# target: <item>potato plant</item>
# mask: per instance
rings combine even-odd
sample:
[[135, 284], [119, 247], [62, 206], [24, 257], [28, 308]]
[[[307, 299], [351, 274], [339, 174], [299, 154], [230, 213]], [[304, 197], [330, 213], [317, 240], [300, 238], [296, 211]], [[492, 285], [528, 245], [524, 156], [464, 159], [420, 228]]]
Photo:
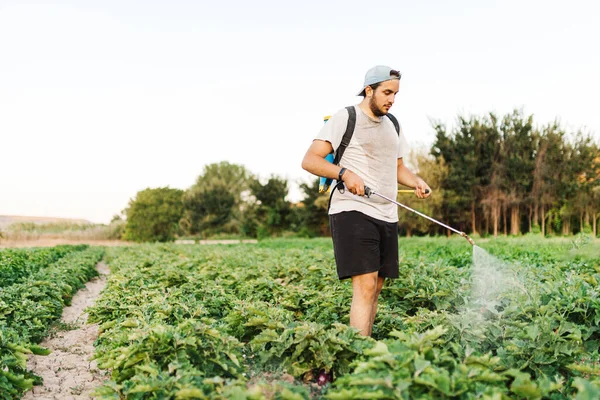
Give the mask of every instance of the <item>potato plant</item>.
[[[504, 273], [512, 279], [495, 297], [484, 302], [474, 297], [472, 248], [464, 240], [415, 239], [400, 241], [400, 279], [387, 283], [382, 292], [373, 338], [363, 338], [347, 325], [352, 290], [348, 281], [338, 282], [329, 239], [267, 240], [255, 245], [215, 246], [149, 245], [107, 249], [107, 259], [112, 271], [107, 288], [90, 312], [91, 320], [102, 324], [95, 357], [100, 367], [112, 370], [112, 379], [97, 392], [101, 398], [159, 399], [285, 399], [323, 398], [334, 399], [403, 399], [422, 398], [473, 399], [478, 398], [591, 399], [600, 397], [600, 374], [598, 349], [600, 342], [600, 254], [595, 251], [574, 252], [568, 242], [520, 240], [494, 241], [482, 245], [507, 266]], [[333, 376], [333, 382], [318, 377]]]
[[96, 264], [102, 257], [104, 250], [100, 248], [89, 248], [85, 246], [60, 246], [50, 249], [0, 250], [0, 276], [4, 285], [0, 288], [0, 399], [10, 399], [17, 398], [34, 384], [41, 384], [40, 379], [26, 369], [27, 355], [32, 354], [47, 355], [49, 351], [37, 345], [47, 334], [51, 324], [60, 318], [64, 306], [70, 304], [73, 294], [91, 278], [97, 275]]

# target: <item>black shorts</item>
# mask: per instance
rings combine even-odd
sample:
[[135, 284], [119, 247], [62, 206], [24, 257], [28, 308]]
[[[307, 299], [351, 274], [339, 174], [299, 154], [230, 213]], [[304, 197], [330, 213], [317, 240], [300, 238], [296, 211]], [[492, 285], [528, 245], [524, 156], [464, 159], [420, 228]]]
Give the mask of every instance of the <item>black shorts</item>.
[[378, 271], [378, 276], [386, 278], [398, 278], [399, 274], [398, 261], [398, 223], [390, 223], [373, 218], [357, 211], [346, 211], [329, 216], [338, 276], [340, 280], [367, 273]]

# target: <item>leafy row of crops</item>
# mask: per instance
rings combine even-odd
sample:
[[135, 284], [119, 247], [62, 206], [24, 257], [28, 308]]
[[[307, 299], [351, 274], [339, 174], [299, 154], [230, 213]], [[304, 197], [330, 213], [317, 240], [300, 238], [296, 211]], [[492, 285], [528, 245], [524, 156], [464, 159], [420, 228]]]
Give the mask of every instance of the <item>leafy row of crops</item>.
[[[100, 367], [112, 369], [112, 379], [98, 392], [105, 398], [147, 399], [152, 398], [260, 399], [265, 398], [305, 399], [322, 397], [332, 399], [449, 398], [465, 399], [478, 398], [600, 398], [600, 371], [598, 367], [600, 335], [600, 300], [597, 289], [600, 278], [600, 254], [583, 257], [561, 245], [509, 241], [490, 244], [485, 248], [507, 262], [518, 284], [507, 288], [491, 301], [473, 304], [472, 248], [462, 241], [401, 240], [400, 278], [384, 287], [373, 338], [363, 338], [347, 326], [351, 291], [349, 282], [337, 282], [329, 240], [273, 241], [254, 246], [199, 246], [151, 245], [107, 250], [112, 273], [106, 290], [90, 313], [90, 318], [102, 324], [96, 356]], [[332, 373], [335, 381], [321, 387], [313, 382]]]
[[73, 294], [91, 278], [97, 274], [96, 265], [103, 255], [104, 250], [100, 248], [89, 248], [85, 246], [61, 246], [51, 249], [5, 250], [0, 252], [0, 273], [5, 284], [0, 289], [0, 399], [11, 399], [17, 397], [37, 383], [41, 383], [38, 378], [26, 369], [27, 354], [48, 354], [48, 350], [37, 345], [47, 334], [51, 324], [60, 318], [64, 306], [70, 304]]
[[72, 252], [83, 250], [87, 245], [72, 246], [70, 245], [63, 245], [50, 248], [14, 249], [7, 249], [0, 251], [0, 289], [13, 284], [21, 282], [30, 276], [38, 272], [41, 268], [45, 267]]

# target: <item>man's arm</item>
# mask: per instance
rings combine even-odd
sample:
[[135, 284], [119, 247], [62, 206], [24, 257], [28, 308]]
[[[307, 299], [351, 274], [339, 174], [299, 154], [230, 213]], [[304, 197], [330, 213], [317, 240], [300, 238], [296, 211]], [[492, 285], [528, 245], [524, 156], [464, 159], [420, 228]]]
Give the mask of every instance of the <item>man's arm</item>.
[[[431, 194], [431, 190], [425, 181], [416, 175], [405, 166], [402, 158], [398, 158], [397, 165], [397, 179], [398, 183], [410, 187], [415, 188], [415, 192], [416, 196], [422, 199], [429, 197]], [[427, 189], [430, 192], [426, 193]]]
[[[325, 160], [326, 156], [333, 151], [332, 144], [326, 141], [317, 139], [313, 141], [306, 153], [302, 162], [302, 168], [311, 173], [318, 176], [337, 180], [341, 167]], [[342, 180], [350, 192], [362, 196], [364, 195], [364, 183], [362, 179], [350, 170], [346, 170], [342, 176]]]

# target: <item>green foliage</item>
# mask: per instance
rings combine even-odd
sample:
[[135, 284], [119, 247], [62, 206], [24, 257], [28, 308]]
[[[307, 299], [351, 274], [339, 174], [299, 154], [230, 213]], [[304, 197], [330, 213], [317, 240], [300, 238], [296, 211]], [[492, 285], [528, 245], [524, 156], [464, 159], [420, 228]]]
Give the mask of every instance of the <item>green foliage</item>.
[[69, 305], [73, 294], [97, 273], [95, 266], [103, 254], [103, 250], [99, 248], [90, 248], [85, 250], [75, 251], [33, 274], [21, 282], [5, 287], [0, 293], [0, 328], [6, 329], [5, 333], [13, 333], [21, 340], [25, 342], [38, 342], [44, 337], [51, 322], [60, 317], [64, 304]]
[[265, 329], [251, 340], [250, 345], [253, 352], [259, 354], [261, 363], [274, 365], [285, 368], [291, 375], [300, 377], [311, 371], [322, 369], [329, 371], [333, 371], [334, 375], [341, 375], [349, 372], [350, 361], [358, 355], [362, 354], [365, 348], [371, 347], [372, 343], [366, 339], [357, 340], [356, 332], [346, 325], [334, 323], [331, 328], [327, 328], [320, 324], [310, 323], [293, 324], [277, 329]]
[[183, 224], [189, 234], [197, 234], [203, 231], [204, 235], [222, 231], [222, 227], [232, 219], [235, 200], [234, 196], [228, 192], [225, 185], [221, 186], [216, 186], [200, 191], [193, 196], [187, 194], [184, 198], [184, 207], [186, 214]]
[[177, 370], [194, 369], [198, 371], [201, 376], [213, 376], [233, 377], [238, 376], [243, 370], [240, 364], [241, 355], [240, 348], [240, 343], [232, 338], [222, 336], [220, 332], [203, 323], [196, 321], [185, 321], [175, 326], [157, 324], [140, 329], [137, 322], [130, 319], [121, 324], [124, 328], [135, 328], [134, 335], [136, 340], [125, 348], [115, 348], [108, 350], [101, 356], [97, 358], [100, 368], [112, 368], [112, 377], [118, 383], [126, 382], [138, 373], [140, 365], [151, 359], [150, 365], [142, 365], [142, 369], [145, 374], [157, 373], [162, 370]]
[[121, 219], [113, 219], [106, 228], [106, 239], [111, 240], [118, 240], [122, 239], [125, 234], [125, 230], [127, 225], [127, 222]]
[[138, 242], [163, 242], [173, 240], [179, 229], [179, 222], [183, 213], [183, 204], [182, 202], [183, 194], [182, 190], [165, 187], [154, 189], [148, 188], [137, 193], [136, 198], [129, 201], [129, 206], [125, 211], [127, 218], [127, 223], [123, 239]]
[[[10, 277], [13, 283], [0, 288], [0, 398], [5, 399], [17, 398], [34, 384], [40, 384], [41, 380], [27, 370], [26, 361], [29, 354], [47, 355], [50, 351], [34, 344], [41, 341], [47, 334], [53, 322], [60, 318], [64, 306], [69, 305], [73, 294], [92, 277], [97, 275], [96, 264], [102, 256], [103, 249], [84, 246], [60, 246], [52, 249], [8, 250], [0, 251], [0, 257], [4, 263], [4, 271], [13, 271]], [[17, 257], [19, 252], [23, 253], [26, 260], [36, 264], [22, 263], [22, 258]], [[9, 260], [14, 261], [16, 268], [9, 268]], [[29, 275], [18, 274], [25, 270]]]
[[[90, 312], [90, 319], [101, 324], [96, 356], [100, 366], [113, 369], [113, 379], [99, 391], [103, 398], [238, 398], [242, 399], [297, 398], [365, 399], [370, 398], [451, 398], [456, 399], [491, 398], [593, 398], [598, 389], [600, 298], [596, 289], [600, 278], [600, 257], [593, 251], [598, 244], [586, 235], [572, 241], [535, 238], [486, 242], [486, 249], [508, 264], [506, 272], [515, 279], [494, 301], [472, 308], [472, 247], [461, 238], [445, 239], [418, 238], [400, 241], [400, 278], [383, 286], [373, 339], [363, 338], [347, 326], [352, 286], [336, 279], [330, 240], [265, 240], [255, 245], [223, 246], [150, 245], [108, 249], [107, 258], [113, 272], [107, 288]], [[333, 372], [336, 381], [317, 390], [301, 383], [312, 382], [320, 371]], [[288, 374], [296, 379], [279, 379]]]
[[[285, 199], [288, 194], [288, 182], [283, 178], [273, 175], [263, 185], [258, 178], [251, 179], [249, 185], [251, 194], [254, 198], [255, 202], [249, 205], [245, 213], [247, 219], [252, 218], [255, 228], [257, 238], [263, 238], [275, 235], [279, 235], [284, 231], [290, 228], [292, 221], [296, 218], [292, 212], [290, 202]], [[251, 226], [249, 221], [247, 221], [247, 226]]]
[[70, 253], [83, 250], [88, 246], [84, 245], [72, 246], [66, 245], [62, 245], [51, 248], [9, 249], [0, 251], [0, 289], [23, 281], [33, 274], [37, 273], [41, 269], [56, 261]]
[[243, 194], [247, 192], [251, 174], [243, 166], [226, 162], [209, 164], [204, 168], [203, 173], [197, 178], [196, 183], [185, 192], [183, 203], [185, 208], [181, 224], [188, 235], [200, 235], [205, 237], [221, 233], [240, 233], [242, 199]]
[[[325, 304], [317, 300], [320, 292], [337, 280], [314, 265], [315, 256], [322, 260], [322, 247], [305, 249], [291, 248], [283, 252], [268, 247], [261, 250], [251, 246], [234, 247], [144, 246], [132, 248], [111, 248], [107, 258], [113, 272], [105, 292], [90, 311], [90, 320], [101, 324], [101, 334], [97, 342], [97, 357], [100, 367], [112, 367], [114, 383], [105, 386], [100, 392], [128, 398], [139, 392], [139, 398], [160, 397], [173, 398], [180, 390], [207, 389], [202, 382], [214, 379], [244, 381], [251, 372], [287, 370], [298, 378], [323, 368], [341, 373], [348, 371], [350, 362], [372, 343], [344, 325], [323, 325], [319, 321], [330, 323], [341, 317], [340, 309], [350, 296], [346, 289], [343, 294], [331, 292]], [[314, 271], [310, 283], [304, 280], [307, 267]], [[268, 391], [273, 386], [261, 384], [254, 389]], [[285, 387], [291, 394], [296, 392], [293, 387]], [[242, 392], [247, 394], [251, 391], [244, 386]], [[313, 255], [306, 258], [306, 249]]]
[[[442, 209], [443, 201], [446, 197], [442, 185], [448, 174], [448, 169], [443, 160], [436, 160], [420, 151], [415, 150], [410, 153], [409, 157], [404, 161], [409, 167], [413, 171], [426, 181], [433, 191], [433, 195], [425, 201], [419, 199], [413, 194], [403, 194], [398, 196], [398, 201], [405, 205], [418, 210], [424, 214], [433, 216], [442, 215]], [[404, 208], [398, 207], [399, 219], [398, 225], [400, 234], [410, 237], [414, 234], [427, 234], [434, 228], [430, 221], [416, 214], [406, 211]]]
[[327, 210], [329, 199], [329, 193], [319, 194], [319, 183], [320, 179], [316, 178], [310, 184], [301, 182], [300, 187], [304, 196], [301, 205], [296, 206], [292, 210], [294, 217], [291, 224], [291, 228], [299, 233], [300, 237], [326, 236], [329, 234], [329, 220]]
[[[580, 132], [569, 135], [557, 121], [538, 128], [534, 126], [533, 117], [524, 115], [522, 111], [516, 110], [500, 119], [492, 113], [484, 116], [459, 117], [455, 127], [450, 129], [439, 123], [434, 123], [436, 138], [430, 152], [440, 164], [448, 166], [448, 172], [440, 184], [443, 191], [443, 219], [451, 221], [453, 226], [463, 231], [497, 235], [502, 232], [517, 235], [522, 232], [539, 232], [543, 234], [570, 234], [591, 229], [590, 219], [596, 219], [600, 212], [600, 203], [595, 192], [600, 185], [600, 169], [599, 146], [591, 137]], [[433, 227], [430, 232], [442, 232], [439, 228]]]
[[440, 124], [435, 125], [436, 139], [432, 147], [431, 153], [437, 159], [442, 160], [448, 167], [448, 172], [441, 186], [448, 194], [443, 208], [445, 212], [444, 218], [453, 222], [454, 226], [461, 230], [466, 231], [471, 224], [470, 209], [482, 201], [481, 189], [490, 184], [493, 166], [497, 151], [496, 146], [500, 134], [497, 128], [497, 116], [490, 114], [481, 118], [473, 116], [469, 119], [458, 117], [457, 126], [451, 133], [447, 132], [446, 127]]

